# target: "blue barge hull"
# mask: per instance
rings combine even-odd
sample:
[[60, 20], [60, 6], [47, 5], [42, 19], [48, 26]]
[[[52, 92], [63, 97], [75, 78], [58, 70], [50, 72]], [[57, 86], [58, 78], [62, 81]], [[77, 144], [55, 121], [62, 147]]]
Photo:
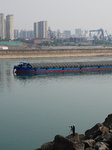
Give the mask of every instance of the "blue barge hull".
[[18, 74], [23, 73], [23, 74], [32, 73], [40, 74], [41, 73], [55, 73], [60, 72], [58, 73], [65, 72], [73, 72], [86, 71], [90, 71], [107, 70], [112, 70], [112, 61], [96, 61], [92, 62], [68, 62], [52, 63], [28, 63], [22, 62], [18, 65], [13, 68], [14, 73]]

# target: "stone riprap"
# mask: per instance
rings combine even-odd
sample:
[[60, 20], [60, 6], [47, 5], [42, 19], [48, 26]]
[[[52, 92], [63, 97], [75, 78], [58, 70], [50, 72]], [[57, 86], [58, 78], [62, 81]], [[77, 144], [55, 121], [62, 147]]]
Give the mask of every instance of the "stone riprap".
[[35, 149], [38, 150], [111, 150], [112, 148], [112, 114], [110, 114], [105, 120], [103, 123], [98, 123], [93, 127], [85, 132], [85, 134], [81, 134], [75, 133], [75, 136], [72, 135], [72, 134], [65, 137], [60, 135], [57, 135], [55, 136], [53, 141], [52, 142], [48, 142], [42, 145], [41, 148]]

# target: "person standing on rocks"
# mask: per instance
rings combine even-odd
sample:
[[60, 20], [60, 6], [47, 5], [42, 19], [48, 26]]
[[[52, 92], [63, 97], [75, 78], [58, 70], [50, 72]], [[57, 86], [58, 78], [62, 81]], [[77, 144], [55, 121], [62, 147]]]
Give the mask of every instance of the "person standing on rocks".
[[72, 132], [73, 138], [75, 135], [75, 125], [71, 126], [70, 127]]

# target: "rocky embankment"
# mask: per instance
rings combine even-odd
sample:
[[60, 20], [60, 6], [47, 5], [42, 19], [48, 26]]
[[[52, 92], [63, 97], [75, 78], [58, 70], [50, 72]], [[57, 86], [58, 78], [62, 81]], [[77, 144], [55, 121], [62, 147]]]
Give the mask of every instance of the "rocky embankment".
[[70, 135], [66, 137], [64, 137], [60, 135], [56, 135], [53, 141], [51, 142], [46, 143], [41, 146], [42, 147], [35, 150], [112, 150], [112, 114], [110, 114], [105, 120], [103, 123], [99, 123], [97, 124], [93, 127], [85, 132], [85, 135], [76, 133], [75, 134], [74, 138], [73, 135]]

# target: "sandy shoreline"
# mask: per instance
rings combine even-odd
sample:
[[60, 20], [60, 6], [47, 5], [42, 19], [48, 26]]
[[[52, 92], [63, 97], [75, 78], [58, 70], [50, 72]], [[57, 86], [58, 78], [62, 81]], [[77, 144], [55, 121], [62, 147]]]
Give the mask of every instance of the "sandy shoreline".
[[11, 50], [3, 51], [5, 50], [0, 51], [0, 59], [11, 59], [16, 58], [14, 59], [21, 58], [48, 58], [63, 57], [85, 57], [100, 56], [112, 56], [112, 48], [111, 50], [109, 49], [99, 49], [95, 50], [97, 49], [81, 50], [72, 50], [68, 49], [70, 50]]
[[112, 53], [108, 54], [102, 53], [104, 54], [83, 54], [69, 55], [43, 55], [45, 56], [41, 55], [37, 56], [33, 55], [30, 56], [26, 55], [27, 56], [21, 55], [8, 55], [0, 56], [0, 59], [12, 59], [25, 58], [50, 58], [63, 57], [86, 57], [99, 56], [112, 56]]

